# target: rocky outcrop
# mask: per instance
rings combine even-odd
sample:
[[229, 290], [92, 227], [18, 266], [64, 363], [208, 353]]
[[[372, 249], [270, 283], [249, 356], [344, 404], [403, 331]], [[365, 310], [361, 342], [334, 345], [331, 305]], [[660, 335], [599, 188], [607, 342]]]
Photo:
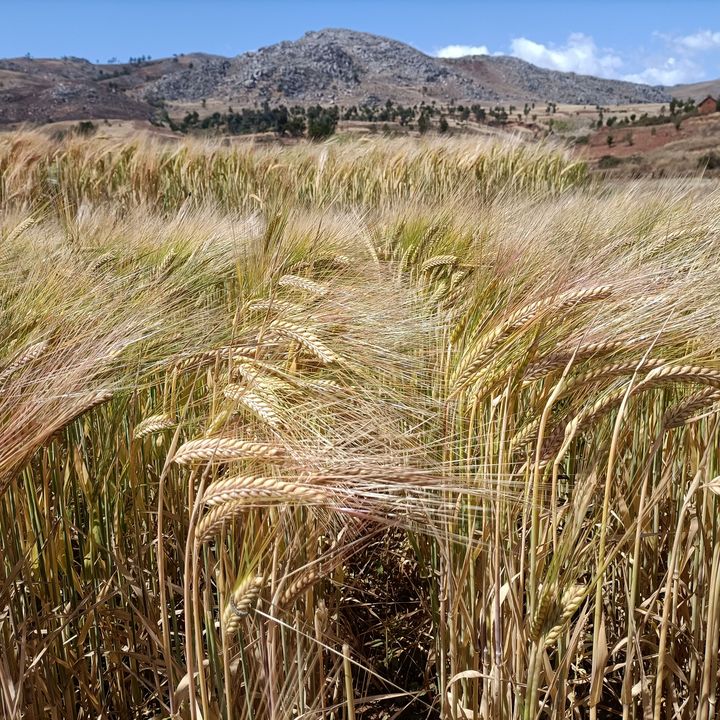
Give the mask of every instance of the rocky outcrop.
[[375, 98], [406, 103], [425, 101], [450, 102], [550, 101], [574, 104], [611, 104], [639, 102], [666, 102], [671, 98], [663, 88], [542, 69], [516, 58], [487, 56], [449, 60], [429, 56], [402, 42], [370, 34], [341, 29], [328, 29], [307, 33], [297, 41], [286, 41], [226, 60], [214, 60], [197, 64], [193, 68], [161, 78], [150, 85], [147, 92], [167, 100], [192, 101], [213, 97], [237, 106], [265, 101], [290, 104], [327, 103], [350, 104], [367, 102]]

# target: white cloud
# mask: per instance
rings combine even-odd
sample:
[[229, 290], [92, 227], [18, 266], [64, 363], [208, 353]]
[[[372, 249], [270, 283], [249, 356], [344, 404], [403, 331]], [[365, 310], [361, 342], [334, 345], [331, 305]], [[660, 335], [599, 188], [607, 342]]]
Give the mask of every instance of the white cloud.
[[[662, 40], [666, 48], [655, 53], [647, 53], [641, 50], [634, 54], [626, 53], [621, 54], [610, 48], [598, 48], [592, 36], [581, 33], [571, 33], [564, 44], [541, 43], [525, 37], [514, 38], [510, 43], [509, 54], [541, 67], [562, 71], [622, 80], [653, 85], [672, 85], [700, 81], [706, 74], [694, 54], [720, 49], [720, 32], [703, 30], [691, 35], [673, 36], [654, 33], [654, 37]], [[492, 52], [485, 46], [474, 46], [458, 44], [446, 46], [435, 53], [440, 58], [456, 58], [469, 55], [497, 55], [502, 53]]]
[[608, 77], [616, 77], [619, 70], [623, 65], [622, 59], [612, 50], [599, 50], [592, 37], [581, 33], [572, 33], [564, 46], [545, 45], [523, 37], [513, 39], [511, 43], [511, 54], [541, 67], [568, 72], [573, 72]]
[[675, 36], [668, 38], [673, 45], [679, 49], [691, 52], [700, 52], [720, 48], [720, 32], [715, 32], [708, 30], [703, 30], [693, 34], [684, 36]]
[[649, 66], [639, 72], [625, 75], [622, 79], [632, 82], [643, 83], [653, 85], [672, 85], [696, 81], [702, 76], [702, 69], [688, 59], [670, 57], [660, 64]]
[[461, 45], [457, 44], [444, 47], [437, 51], [436, 55], [441, 58], [457, 58], [474, 55], [486, 55], [490, 54], [488, 48], [483, 45], [477, 46]]

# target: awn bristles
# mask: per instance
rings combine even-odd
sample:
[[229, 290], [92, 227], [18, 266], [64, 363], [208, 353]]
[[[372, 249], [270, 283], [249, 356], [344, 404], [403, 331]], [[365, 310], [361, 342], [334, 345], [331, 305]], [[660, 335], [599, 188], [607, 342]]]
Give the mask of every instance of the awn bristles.
[[320, 296], [320, 297], [326, 295], [328, 291], [326, 287], [316, 282], [309, 279], [293, 275], [285, 275], [279, 279], [278, 284], [282, 287], [288, 287], [304, 291], [313, 295]]
[[331, 350], [311, 332], [305, 328], [289, 322], [278, 320], [273, 320], [268, 327], [269, 332], [295, 341], [324, 363], [327, 364], [339, 363], [339, 357]]

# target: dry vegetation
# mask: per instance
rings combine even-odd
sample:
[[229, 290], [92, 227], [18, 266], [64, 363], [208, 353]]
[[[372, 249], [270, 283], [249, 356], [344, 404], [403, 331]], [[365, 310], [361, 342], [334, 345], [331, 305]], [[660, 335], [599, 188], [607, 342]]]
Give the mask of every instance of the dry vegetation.
[[720, 629], [720, 563], [718, 423], [720, 400], [720, 192], [703, 181], [604, 186], [587, 183], [585, 168], [551, 147], [470, 142], [362, 141], [264, 149], [69, 140], [59, 145], [32, 133], [0, 138], [0, 709], [7, 718], [171, 717], [271, 720], [282, 718], [661, 718], [715, 717]]

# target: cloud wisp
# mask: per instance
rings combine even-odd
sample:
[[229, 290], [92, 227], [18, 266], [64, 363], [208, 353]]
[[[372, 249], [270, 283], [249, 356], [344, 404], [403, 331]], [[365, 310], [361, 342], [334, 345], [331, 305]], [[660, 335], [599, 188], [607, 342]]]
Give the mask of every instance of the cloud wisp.
[[631, 58], [611, 48], [599, 48], [592, 36], [580, 32], [570, 34], [564, 44], [543, 43], [526, 37], [513, 38], [506, 53], [491, 52], [486, 45], [474, 45], [453, 44], [442, 48], [435, 53], [440, 58], [456, 58], [471, 55], [507, 54], [547, 69], [653, 85], [672, 85], [698, 81], [704, 79], [706, 73], [698, 58], [699, 54], [720, 51], [720, 32], [709, 30], [701, 30], [696, 33], [682, 36], [654, 33], [655, 41], [660, 40], [664, 47], [655, 53]]
[[511, 55], [545, 68], [582, 74], [596, 75], [602, 77], [615, 77], [623, 65], [622, 59], [613, 50], [602, 50], [598, 48], [592, 37], [581, 33], [572, 33], [563, 46], [552, 46], [539, 43], [524, 37], [516, 38], [511, 41]]
[[486, 55], [491, 54], [485, 45], [475, 46], [456, 44], [458, 45], [449, 45], [437, 51], [437, 56], [441, 58], [457, 58], [476, 55]]

